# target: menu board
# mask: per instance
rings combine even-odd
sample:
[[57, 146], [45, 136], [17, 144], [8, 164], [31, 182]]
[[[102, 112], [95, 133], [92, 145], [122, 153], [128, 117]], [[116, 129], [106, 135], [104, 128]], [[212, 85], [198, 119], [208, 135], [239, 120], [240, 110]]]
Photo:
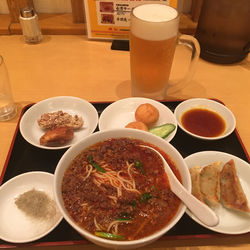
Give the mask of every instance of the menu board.
[[177, 0], [155, 0], [151, 1], [145, 0], [114, 0], [116, 1], [108, 0], [84, 0], [85, 9], [86, 17], [88, 38], [93, 39], [111, 39], [124, 40], [128, 40], [129, 36], [130, 15], [131, 9], [140, 4], [151, 3], [159, 3], [169, 5], [177, 9]]

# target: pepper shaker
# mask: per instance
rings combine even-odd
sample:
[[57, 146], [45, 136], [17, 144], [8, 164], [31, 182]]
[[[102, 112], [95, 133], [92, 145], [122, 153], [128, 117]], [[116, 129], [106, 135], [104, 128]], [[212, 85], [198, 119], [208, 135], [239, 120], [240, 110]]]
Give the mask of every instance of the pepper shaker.
[[20, 11], [20, 16], [19, 18], [23, 33], [24, 37], [26, 43], [30, 43], [32, 44], [41, 42], [42, 38], [42, 36], [38, 21], [38, 17], [33, 8], [27, 7], [26, 8], [22, 8]]

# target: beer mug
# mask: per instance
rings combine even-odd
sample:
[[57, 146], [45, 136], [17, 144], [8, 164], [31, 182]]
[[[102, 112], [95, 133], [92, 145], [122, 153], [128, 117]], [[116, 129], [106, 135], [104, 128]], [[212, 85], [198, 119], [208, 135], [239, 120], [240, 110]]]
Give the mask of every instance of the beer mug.
[[[130, 24], [130, 59], [131, 81], [132, 96], [141, 96], [154, 99], [161, 100], [165, 98], [167, 93], [173, 93], [186, 85], [193, 76], [195, 65], [199, 57], [200, 47], [198, 42], [194, 37], [187, 35], [179, 35], [178, 31], [180, 15], [178, 14], [177, 10], [167, 5], [161, 4], [144, 4], [136, 7], [132, 10]], [[188, 71], [183, 79], [174, 84], [169, 83], [169, 77], [175, 52], [176, 44], [184, 44], [192, 49], [192, 56]]]

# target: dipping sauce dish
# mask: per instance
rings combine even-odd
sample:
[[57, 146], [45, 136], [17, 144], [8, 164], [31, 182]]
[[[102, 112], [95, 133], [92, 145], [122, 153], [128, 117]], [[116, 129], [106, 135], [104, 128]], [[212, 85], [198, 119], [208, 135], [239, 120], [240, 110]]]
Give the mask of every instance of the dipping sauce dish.
[[182, 130], [192, 136], [200, 139], [209, 140], [215, 140], [223, 138], [227, 136], [232, 133], [235, 128], [236, 124], [235, 118], [233, 114], [227, 107], [220, 103], [216, 101], [208, 99], [200, 98], [193, 98], [182, 102], [177, 106], [174, 112], [179, 126]]

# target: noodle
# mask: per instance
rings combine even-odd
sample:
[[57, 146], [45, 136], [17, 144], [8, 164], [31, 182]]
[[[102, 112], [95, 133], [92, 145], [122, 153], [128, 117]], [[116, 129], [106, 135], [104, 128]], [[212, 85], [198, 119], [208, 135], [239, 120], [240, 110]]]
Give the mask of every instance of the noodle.
[[109, 195], [108, 197], [115, 203], [117, 203], [117, 197]]
[[132, 179], [132, 177], [131, 170], [133, 166], [134, 168], [134, 164], [128, 164], [128, 162], [126, 162], [128, 167], [128, 173], [131, 179]]
[[83, 176], [83, 181], [87, 179], [90, 175], [93, 170], [93, 168], [91, 164], [89, 164], [86, 166], [87, 174], [84, 178]]
[[[124, 187], [126, 190], [130, 190], [136, 192], [134, 191], [138, 191], [140, 193], [136, 188], [134, 179], [132, 179], [131, 174], [130, 177], [132, 180], [129, 180], [126, 179], [121, 176], [120, 177], [120, 173], [122, 173], [122, 171], [119, 171], [117, 174], [118, 177], [122, 180], [123, 180]], [[126, 188], [125, 185], [127, 182], [128, 186]], [[131, 188], [129, 188], [129, 186], [133, 186], [132, 187], [132, 189]], [[133, 189], [136, 189], [135, 190], [131, 190]]]
[[[85, 181], [92, 173], [93, 175], [93, 183], [97, 185], [98, 187], [102, 189], [101, 186], [103, 184], [109, 184], [115, 188], [116, 188], [117, 192], [117, 197], [112, 195], [107, 196], [116, 204], [117, 203], [117, 199], [122, 196], [122, 188], [129, 192], [134, 192], [140, 194], [141, 194], [136, 188], [136, 186], [135, 181], [131, 172], [132, 172], [132, 168], [134, 167], [134, 163], [129, 164], [126, 160], [126, 168], [127, 166], [126, 172], [122, 170], [118, 171], [118, 172], [111, 170], [108, 164], [104, 162], [102, 162], [98, 163], [100, 167], [104, 169], [105, 171], [104, 173], [96, 171], [97, 170], [92, 168], [91, 164], [86, 165], [87, 174], [84, 179]], [[124, 223], [132, 223], [129, 221], [123, 221], [115, 220], [117, 221], [113, 221], [108, 225], [107, 230], [107, 232], [110, 232], [112, 228], [112, 233], [117, 234], [118, 232], [118, 228], [119, 224]], [[104, 228], [96, 221], [96, 217], [94, 217], [94, 224], [97, 231], [104, 230]], [[128, 179], [120, 175], [123, 175], [121, 174], [127, 175]]]
[[114, 230], [112, 230], [112, 233], [117, 234], [118, 234], [118, 228], [119, 224], [124, 223], [128, 224], [132, 222], [130, 221], [125, 221], [118, 220], [111, 222], [108, 227], [107, 230], [109, 233], [112, 227], [114, 227]]
[[94, 184], [95, 184], [99, 187], [100, 187], [102, 183], [101, 184], [98, 180], [97, 182], [97, 179], [93, 179]]
[[[102, 164], [98, 164], [107, 171], [104, 173], [98, 172], [94, 173], [94, 183], [98, 185], [99, 186], [99, 188], [102, 183], [109, 184], [115, 188], [117, 189], [117, 195], [118, 197], [122, 196], [122, 188], [123, 188], [127, 191], [131, 192], [135, 192], [139, 194], [142, 194], [136, 189], [135, 182], [130, 171], [134, 164], [128, 164], [128, 162], [126, 162], [127, 170], [127, 172], [123, 172], [122, 170], [118, 172], [113, 171], [108, 168], [108, 164], [106, 164], [102, 162]], [[121, 176], [121, 173], [125, 173], [124, 174], [129, 176], [129, 180]]]
[[[127, 173], [124, 173], [121, 169], [118, 173], [110, 169], [107, 163], [103, 162], [102, 161], [99, 165], [104, 169], [107, 171], [104, 173], [97, 172], [95, 168], [94, 170], [91, 164], [87, 164], [86, 167], [86, 171], [87, 173], [85, 177], [83, 177], [83, 180], [86, 180], [92, 174], [94, 174], [94, 177], [93, 182], [99, 187], [103, 184], [110, 184], [117, 189], [117, 195], [118, 197], [122, 196], [122, 192], [121, 188], [123, 187], [126, 190], [131, 192], [135, 192], [139, 194], [141, 193], [136, 189], [135, 182], [133, 178], [131, 172], [131, 168], [135, 165], [133, 164], [128, 164], [128, 162], [126, 162], [127, 168]], [[121, 173], [128, 174], [129, 178], [130, 179], [127, 179], [121, 176]]]
[[105, 230], [103, 226], [97, 223], [96, 218], [95, 216], [94, 218], [94, 222], [96, 229], [96, 230], [101, 231], [101, 230]]

